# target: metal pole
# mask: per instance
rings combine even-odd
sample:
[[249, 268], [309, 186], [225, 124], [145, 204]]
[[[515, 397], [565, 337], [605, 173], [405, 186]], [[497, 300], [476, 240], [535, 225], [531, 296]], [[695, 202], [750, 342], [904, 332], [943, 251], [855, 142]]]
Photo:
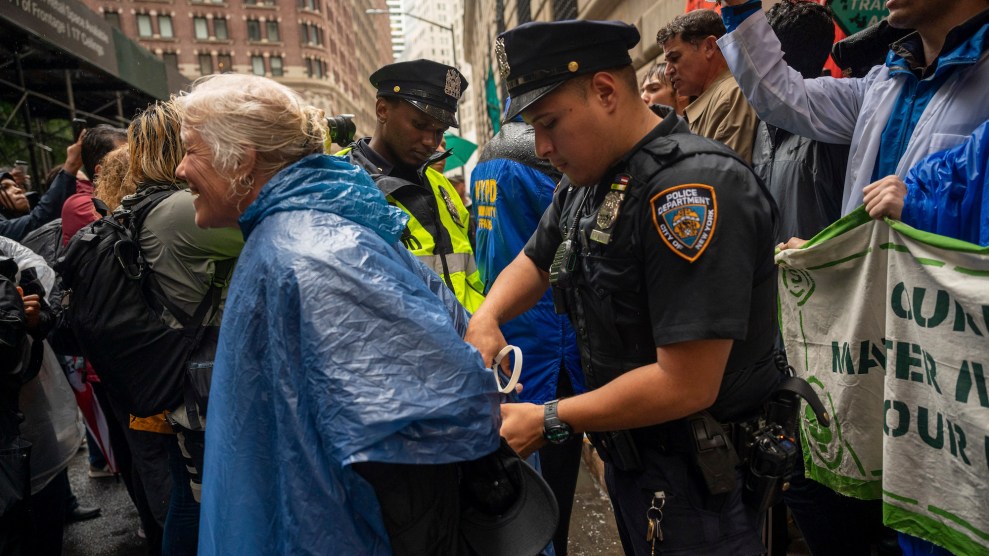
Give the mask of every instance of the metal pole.
[[23, 121], [23, 127], [26, 133], [30, 135], [28, 142], [28, 156], [30, 164], [30, 172], [32, 176], [32, 189], [43, 193], [44, 184], [42, 182], [42, 177], [36, 155], [35, 148], [37, 141], [32, 129], [33, 125], [26, 81], [19, 53], [15, 55], [16, 73], [21, 90], [25, 93], [21, 107], [21, 113]]
[[71, 74], [69, 70], [64, 70], [64, 74], [66, 90], [66, 96], [67, 96], [70, 119], [77, 117], [74, 97], [73, 84]]

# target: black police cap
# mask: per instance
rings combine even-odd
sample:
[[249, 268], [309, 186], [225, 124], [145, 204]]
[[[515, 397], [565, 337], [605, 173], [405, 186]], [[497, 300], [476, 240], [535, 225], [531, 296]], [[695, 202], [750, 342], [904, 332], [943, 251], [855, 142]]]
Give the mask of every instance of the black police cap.
[[463, 75], [454, 67], [429, 60], [419, 60], [389, 64], [379, 69], [370, 76], [370, 82], [377, 90], [377, 95], [402, 99], [448, 126], [459, 127], [456, 115], [458, 102], [468, 85]]
[[569, 79], [579, 75], [632, 64], [628, 51], [640, 41], [640, 34], [633, 25], [617, 21], [568, 20], [553, 22], [533, 22], [524, 24], [500, 34], [496, 42], [496, 55], [502, 77], [506, 80], [512, 102], [505, 117], [509, 120]]

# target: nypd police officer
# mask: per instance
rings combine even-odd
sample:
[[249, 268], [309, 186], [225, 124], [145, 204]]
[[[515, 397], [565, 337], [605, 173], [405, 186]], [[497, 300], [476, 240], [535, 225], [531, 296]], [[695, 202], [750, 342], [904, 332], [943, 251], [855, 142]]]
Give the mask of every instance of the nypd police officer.
[[474, 312], [483, 300], [483, 287], [475, 262], [469, 235], [470, 216], [458, 193], [447, 179], [430, 165], [449, 156], [449, 151], [437, 153], [445, 131], [450, 127], [458, 127], [457, 105], [468, 83], [456, 68], [428, 60], [422, 59], [385, 65], [368, 78], [377, 91], [375, 110], [377, 121], [374, 135], [357, 141], [339, 154], [349, 156], [351, 161], [368, 172], [391, 204], [406, 212], [411, 217], [402, 237], [403, 244], [424, 263], [438, 273], [468, 312]]
[[567, 311], [575, 329], [590, 393], [542, 404], [504, 404], [502, 434], [524, 456], [545, 444], [587, 432], [606, 462], [606, 478], [626, 554], [761, 554], [758, 512], [742, 502], [743, 472], [731, 445], [730, 426], [757, 413], [780, 379], [773, 361], [775, 327], [774, 212], [772, 201], [747, 166], [724, 145], [693, 135], [675, 114], [662, 118], [641, 102], [628, 50], [640, 40], [635, 27], [619, 22], [567, 21], [525, 24], [500, 35], [496, 47], [501, 72], [513, 100], [509, 118], [520, 112], [535, 128], [536, 153], [565, 174], [551, 204], [521, 254], [500, 275], [470, 322], [467, 337], [489, 364], [505, 342], [498, 326], [526, 310], [552, 285], [558, 311]]

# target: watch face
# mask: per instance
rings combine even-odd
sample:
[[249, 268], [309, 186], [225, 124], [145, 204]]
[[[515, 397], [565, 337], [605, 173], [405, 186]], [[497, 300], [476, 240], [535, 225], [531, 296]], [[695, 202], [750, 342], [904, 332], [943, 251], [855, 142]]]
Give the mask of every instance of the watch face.
[[572, 435], [571, 429], [565, 425], [559, 425], [545, 430], [545, 436], [550, 443], [559, 444], [567, 441]]

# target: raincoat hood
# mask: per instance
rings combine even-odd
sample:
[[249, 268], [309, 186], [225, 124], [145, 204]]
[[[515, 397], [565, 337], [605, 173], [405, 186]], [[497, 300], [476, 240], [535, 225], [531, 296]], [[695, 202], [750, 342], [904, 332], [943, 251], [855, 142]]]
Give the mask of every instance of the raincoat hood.
[[408, 216], [398, 208], [389, 205], [369, 175], [342, 157], [315, 154], [310, 155], [280, 171], [263, 186], [257, 197], [247, 208], [238, 221], [246, 240], [262, 220], [275, 213], [292, 211], [311, 210], [332, 213], [369, 228], [390, 243], [398, 240], [408, 220]]

